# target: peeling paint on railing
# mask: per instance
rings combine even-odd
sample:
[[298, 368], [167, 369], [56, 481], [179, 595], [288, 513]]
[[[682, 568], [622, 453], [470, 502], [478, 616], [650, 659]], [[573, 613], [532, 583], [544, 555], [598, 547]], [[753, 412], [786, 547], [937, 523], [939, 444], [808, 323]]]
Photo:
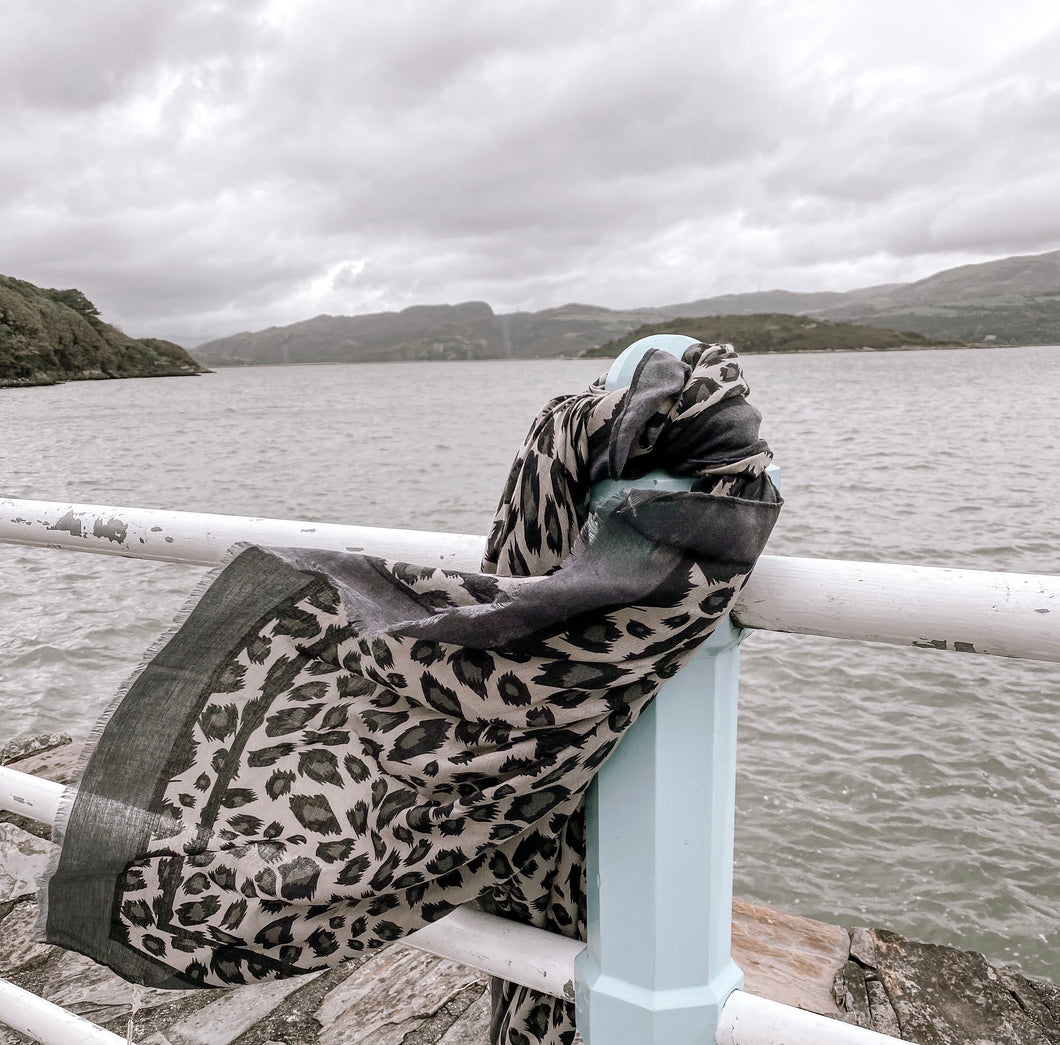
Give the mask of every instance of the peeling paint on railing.
[[6, 499], [0, 501], [0, 541], [25, 545], [210, 566], [221, 562], [233, 544], [244, 541], [266, 545], [309, 546], [334, 550], [360, 552], [370, 549], [371, 554], [393, 559], [423, 559], [452, 569], [477, 570], [484, 549], [485, 537], [321, 523], [150, 509]]

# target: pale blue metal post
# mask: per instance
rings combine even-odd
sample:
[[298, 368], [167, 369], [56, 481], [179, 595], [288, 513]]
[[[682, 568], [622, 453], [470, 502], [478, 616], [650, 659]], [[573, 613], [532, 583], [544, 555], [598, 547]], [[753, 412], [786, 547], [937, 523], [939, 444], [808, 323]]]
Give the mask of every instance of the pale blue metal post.
[[[587, 799], [588, 942], [577, 962], [576, 1002], [578, 1031], [590, 1045], [712, 1045], [722, 1005], [732, 990], [743, 986], [743, 976], [730, 955], [734, 830], [736, 738], [740, 632], [726, 618], [687, 667], [662, 686], [657, 698], [631, 729], [594, 782]], [[624, 387], [645, 351], [658, 347], [679, 357], [695, 339], [674, 335], [658, 335], [636, 342], [617, 359], [608, 374], [607, 388]], [[597, 501], [629, 485], [688, 490], [691, 482], [656, 473], [634, 483], [602, 482], [593, 493]]]

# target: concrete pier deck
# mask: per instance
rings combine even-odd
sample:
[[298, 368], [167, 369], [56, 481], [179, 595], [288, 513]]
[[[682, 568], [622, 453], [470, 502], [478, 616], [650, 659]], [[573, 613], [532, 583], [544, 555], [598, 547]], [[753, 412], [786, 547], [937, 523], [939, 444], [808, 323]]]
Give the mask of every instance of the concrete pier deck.
[[[51, 844], [44, 826], [0, 811], [0, 976], [124, 1036], [132, 1019], [132, 1039], [143, 1045], [488, 1045], [489, 991], [486, 977], [467, 967], [397, 944], [327, 972], [222, 991], [160, 991], [136, 988], [81, 956], [32, 942], [29, 933], [36, 913], [35, 878], [47, 860]], [[925, 1045], [1057, 1045], [1060, 1041], [1060, 988], [990, 963], [981, 955], [913, 941], [883, 930], [863, 928], [850, 930], [736, 900], [733, 911], [733, 950], [750, 992]], [[0, 750], [0, 761], [48, 779], [68, 783], [76, 762], [78, 746], [61, 734], [18, 741]], [[0, 1045], [29, 1041], [0, 1025]]]

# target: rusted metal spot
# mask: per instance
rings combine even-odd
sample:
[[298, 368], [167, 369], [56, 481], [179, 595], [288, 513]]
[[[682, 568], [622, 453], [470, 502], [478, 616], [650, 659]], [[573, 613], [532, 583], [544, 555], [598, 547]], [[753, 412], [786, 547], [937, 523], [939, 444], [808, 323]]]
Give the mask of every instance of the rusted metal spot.
[[105, 522], [100, 518], [96, 519], [93, 526], [93, 536], [117, 543], [123, 543], [127, 536], [128, 524], [116, 517], [112, 517]]
[[936, 640], [923, 640], [912, 642], [913, 646], [921, 648], [943, 650], [966, 653], [977, 653], [979, 652], [971, 642], [955, 640], [952, 643], [947, 640], [938, 639]]
[[949, 648], [946, 640], [921, 640], [912, 643], [914, 647], [944, 650]]
[[55, 523], [47, 528], [52, 531], [60, 531], [67, 532], [76, 537], [84, 537], [85, 533], [82, 520], [76, 516], [73, 510], [70, 510], [60, 519]]

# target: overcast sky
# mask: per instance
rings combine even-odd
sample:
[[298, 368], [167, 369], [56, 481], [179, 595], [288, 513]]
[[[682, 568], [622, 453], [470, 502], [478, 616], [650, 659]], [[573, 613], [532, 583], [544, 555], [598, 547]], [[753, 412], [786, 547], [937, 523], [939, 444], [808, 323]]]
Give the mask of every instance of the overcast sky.
[[1060, 248], [1060, 2], [1050, 0], [213, 0], [2, 0], [0, 15], [0, 272], [50, 287], [79, 287], [113, 321], [135, 336], [219, 335], [312, 317], [398, 309], [411, 304], [486, 300], [498, 311], [547, 308], [575, 300], [624, 309], [757, 289], [834, 290], [916, 279], [953, 265]]

